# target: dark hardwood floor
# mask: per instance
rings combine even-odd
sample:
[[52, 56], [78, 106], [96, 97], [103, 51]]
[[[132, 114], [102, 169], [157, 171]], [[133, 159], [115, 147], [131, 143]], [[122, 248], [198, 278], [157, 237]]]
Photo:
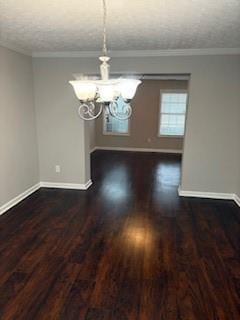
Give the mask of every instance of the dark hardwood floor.
[[93, 185], [88, 191], [41, 189], [0, 217], [0, 319], [8, 320], [36, 320], [41, 319], [84, 320], [240, 320], [240, 210], [234, 202], [229, 201], [179, 198], [177, 192], [180, 176], [180, 156], [173, 155], [96, 151], [92, 157]]

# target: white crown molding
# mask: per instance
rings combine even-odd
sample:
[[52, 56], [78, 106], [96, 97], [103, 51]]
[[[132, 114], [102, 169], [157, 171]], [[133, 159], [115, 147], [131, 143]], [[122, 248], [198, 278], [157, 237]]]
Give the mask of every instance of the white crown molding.
[[[190, 75], [188, 74], [183, 75], [175, 74], [171, 74], [167, 75], [163, 74], [149, 74], [137, 72], [130, 71], [114, 72], [115, 71], [111, 72], [111, 78], [117, 78], [125, 76], [127, 78], [135, 78], [143, 80], [190, 80]], [[73, 76], [76, 80], [81, 79], [82, 73], [74, 73]], [[95, 77], [99, 77], [99, 74], [95, 72], [89, 72], [88, 75], [91, 76]]]
[[138, 152], [148, 152], [163, 153], [180, 154], [184, 153], [183, 152], [182, 150], [172, 149], [161, 149], [143, 148], [137, 148], [119, 147], [99, 147], [97, 146], [90, 150], [90, 154], [91, 153], [97, 150], [102, 150], [117, 151], [121, 151]]
[[180, 186], [178, 189], [178, 192], [179, 196], [184, 197], [193, 197], [202, 198], [215, 199], [230, 200], [234, 200], [237, 205], [240, 206], [240, 199], [236, 194], [230, 193], [221, 193], [209, 192], [191, 191], [182, 190]]
[[21, 48], [6, 41], [2, 40], [0, 40], [0, 46], [1, 46], [16, 52], [29, 56], [32, 56], [32, 52], [28, 50]]
[[87, 183], [83, 184], [70, 183], [66, 183], [48, 182], [40, 182], [40, 186], [46, 188], [53, 188], [68, 189], [85, 190], [86, 190], [92, 185], [92, 181], [90, 179]]
[[37, 183], [28, 189], [11, 200], [0, 207], [0, 215], [4, 213], [13, 207], [26, 198], [34, 192], [40, 188], [40, 183]]
[[80, 58], [96, 58], [100, 56], [102, 52], [98, 51], [52, 51], [33, 51], [32, 53], [32, 57], [41, 58]]
[[[143, 80], [190, 80], [190, 75], [165, 75], [153, 74], [149, 75], [147, 74], [143, 74], [141, 78]], [[115, 74], [113, 73], [112, 73], [110, 74]], [[122, 72], [121, 75], [123, 74]]]
[[[240, 55], [240, 48], [206, 48], [204, 49], [168, 49], [162, 50], [158, 49], [146, 50], [129, 50], [109, 51], [110, 57], [150, 57], [173, 56], [182, 56], [221, 55]], [[25, 55], [34, 57], [43, 58], [57, 58], [55, 57], [64, 58], [95, 58], [100, 56], [102, 51], [33, 51], [22, 48], [5, 40], [0, 40], [0, 45], [9, 49]]]
[[[240, 48], [208, 48], [206, 49], [183, 49], [161, 50], [140, 50], [118, 51], [109, 51], [109, 55], [112, 57], [149, 57], [172, 56], [183, 56], [220, 55], [240, 55]], [[56, 52], [44, 51], [34, 51], [32, 54], [33, 57], [46, 58], [54, 58], [58, 57], [67, 58], [76, 58], [83, 57], [88, 58], [97, 57], [102, 53], [98, 51], [60, 51]]]

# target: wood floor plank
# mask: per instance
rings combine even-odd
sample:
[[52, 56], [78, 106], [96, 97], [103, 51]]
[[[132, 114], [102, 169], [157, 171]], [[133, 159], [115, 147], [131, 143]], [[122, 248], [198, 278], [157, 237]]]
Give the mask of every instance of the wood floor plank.
[[186, 198], [179, 198], [177, 191], [180, 179], [181, 163], [181, 155], [128, 152], [97, 151], [92, 154], [92, 174], [93, 184], [88, 191], [50, 189], [42, 188], [0, 217], [0, 320], [7, 320], [150, 320], [240, 320], [240, 210], [233, 201]]

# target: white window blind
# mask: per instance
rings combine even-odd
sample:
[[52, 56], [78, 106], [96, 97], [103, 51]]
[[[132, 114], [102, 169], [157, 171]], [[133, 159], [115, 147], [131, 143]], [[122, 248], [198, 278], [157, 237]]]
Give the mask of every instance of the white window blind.
[[187, 103], [187, 92], [161, 92], [160, 120], [159, 123], [159, 135], [172, 136], [183, 136], [185, 129], [185, 122]]

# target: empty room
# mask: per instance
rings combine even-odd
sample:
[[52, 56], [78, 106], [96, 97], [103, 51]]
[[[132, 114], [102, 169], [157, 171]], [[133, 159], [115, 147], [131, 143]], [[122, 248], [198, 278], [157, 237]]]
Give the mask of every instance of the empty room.
[[105, 0], [0, 0], [0, 320], [240, 320], [240, 4], [239, 0], [133, 0], [129, 1]]

